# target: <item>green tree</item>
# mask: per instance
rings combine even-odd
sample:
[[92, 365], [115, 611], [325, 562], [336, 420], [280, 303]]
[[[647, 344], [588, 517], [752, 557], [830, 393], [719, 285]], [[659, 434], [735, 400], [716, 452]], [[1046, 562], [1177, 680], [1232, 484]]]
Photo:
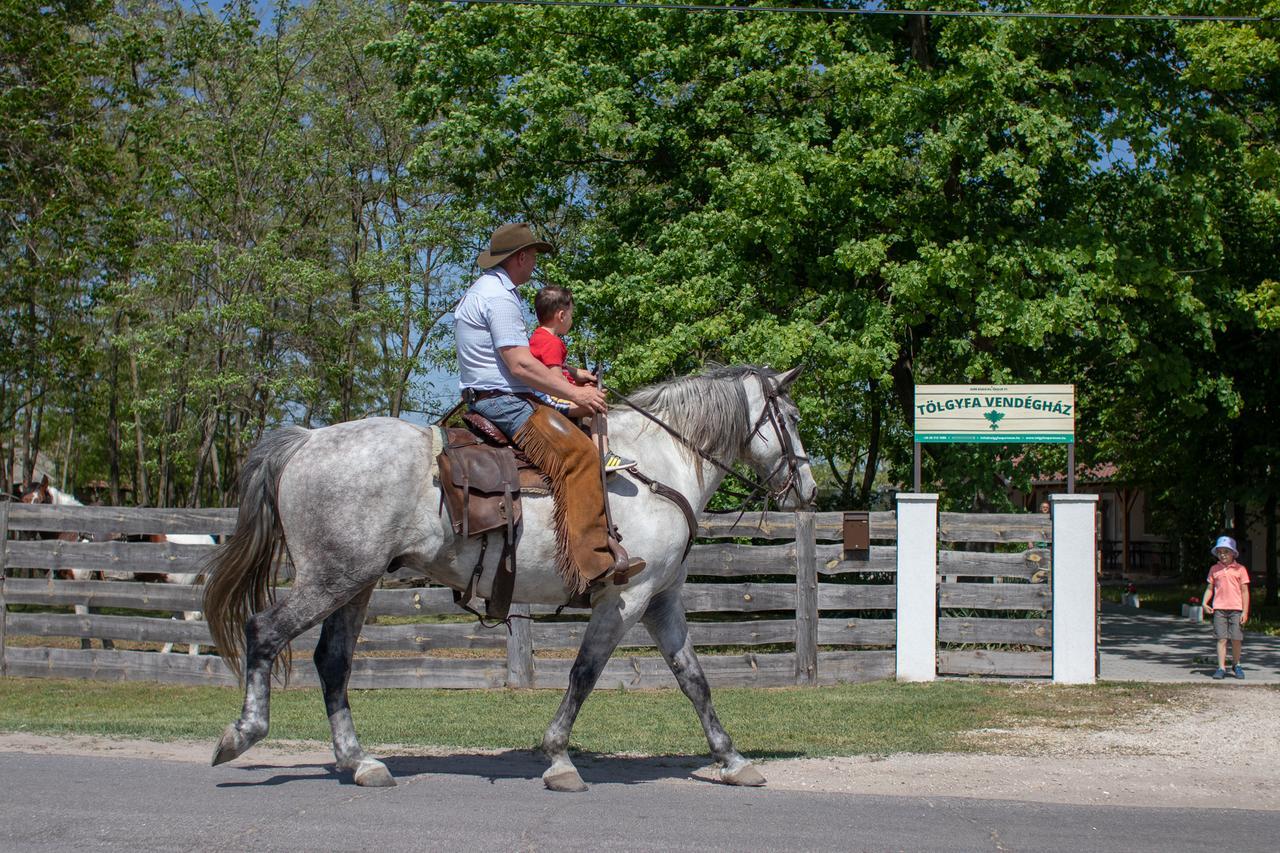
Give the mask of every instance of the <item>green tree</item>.
[[[1275, 366], [1260, 353], [1243, 312], [1274, 313], [1274, 232], [1239, 218], [1241, 206], [1270, 222], [1274, 184], [1274, 85], [1272, 25], [1209, 27], [1173, 24], [691, 13], [672, 10], [462, 8], [413, 6], [409, 32], [387, 46], [427, 134], [423, 152], [442, 152], [461, 207], [532, 219], [558, 238], [563, 251], [545, 275], [574, 287], [598, 349], [615, 355], [614, 377], [625, 386], [694, 368], [709, 359], [811, 364], [801, 393], [807, 444], [828, 461], [845, 497], [863, 502], [882, 455], [899, 483], [908, 479], [911, 389], [918, 382], [1076, 382], [1080, 399], [1080, 461], [1110, 460], [1164, 494], [1201, 482], [1182, 435], [1208, 412], [1266, 422], [1267, 402], [1235, 410], [1238, 381], [1222, 377], [1221, 338], [1232, 337], [1250, 350], [1251, 376], [1269, 377]], [[926, 461], [926, 478], [943, 484], [952, 505], [1001, 507], [1006, 483], [1064, 465], [1061, 449], [945, 449]], [[1245, 3], [1244, 9], [1274, 15], [1275, 3]], [[1258, 484], [1248, 464], [1230, 470]], [[1206, 514], [1214, 501], [1201, 495], [1193, 501]], [[1252, 260], [1226, 259], [1227, 244]]]
[[101, 282], [100, 236], [104, 228], [111, 171], [109, 152], [96, 130], [97, 101], [94, 80], [102, 59], [88, 32], [107, 10], [104, 3], [93, 0], [63, 0], [39, 5], [7, 0], [0, 4], [0, 158], [0, 330], [0, 439], [6, 457], [3, 478], [6, 490], [11, 473], [29, 479], [39, 452], [56, 448], [65, 474], [72, 426], [94, 358], [87, 318]]

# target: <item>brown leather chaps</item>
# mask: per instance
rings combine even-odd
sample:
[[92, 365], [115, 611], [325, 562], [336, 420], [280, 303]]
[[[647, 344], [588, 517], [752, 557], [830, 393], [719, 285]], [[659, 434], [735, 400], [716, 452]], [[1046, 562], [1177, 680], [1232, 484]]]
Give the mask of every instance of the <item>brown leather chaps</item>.
[[564, 416], [549, 406], [534, 406], [534, 412], [512, 439], [530, 461], [550, 477], [554, 498], [554, 525], [558, 544], [557, 569], [568, 588], [580, 592], [615, 565], [615, 555], [611, 553], [604, 509], [604, 493], [601, 478], [599, 453], [593, 441]]

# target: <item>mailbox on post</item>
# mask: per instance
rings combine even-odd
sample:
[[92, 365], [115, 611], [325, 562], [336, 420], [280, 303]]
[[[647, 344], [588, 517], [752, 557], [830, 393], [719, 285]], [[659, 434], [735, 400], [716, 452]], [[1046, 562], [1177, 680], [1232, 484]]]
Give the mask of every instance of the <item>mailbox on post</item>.
[[849, 511], [843, 513], [843, 548], [846, 559], [869, 559], [870, 534], [869, 511]]

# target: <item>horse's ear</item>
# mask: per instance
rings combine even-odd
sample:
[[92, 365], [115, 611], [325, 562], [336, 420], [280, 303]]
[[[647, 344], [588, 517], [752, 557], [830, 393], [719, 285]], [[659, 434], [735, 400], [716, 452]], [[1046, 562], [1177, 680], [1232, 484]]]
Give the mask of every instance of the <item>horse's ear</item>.
[[803, 363], [777, 376], [776, 380], [779, 390], [786, 390], [803, 371]]

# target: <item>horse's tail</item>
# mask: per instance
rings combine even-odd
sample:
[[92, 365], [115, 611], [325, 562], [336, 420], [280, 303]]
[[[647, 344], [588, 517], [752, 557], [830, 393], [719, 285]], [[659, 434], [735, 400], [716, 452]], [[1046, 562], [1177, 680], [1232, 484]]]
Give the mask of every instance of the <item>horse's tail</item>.
[[287, 463], [308, 438], [311, 431], [297, 426], [289, 426], [267, 433], [252, 450], [240, 475], [240, 496], [236, 528], [227, 542], [215, 549], [202, 569], [206, 579], [202, 608], [214, 643], [223, 659], [236, 675], [240, 674], [244, 643], [244, 627], [248, 618], [273, 603], [272, 567], [278, 564], [284, 541], [279, 529], [277, 503], [279, 478]]

